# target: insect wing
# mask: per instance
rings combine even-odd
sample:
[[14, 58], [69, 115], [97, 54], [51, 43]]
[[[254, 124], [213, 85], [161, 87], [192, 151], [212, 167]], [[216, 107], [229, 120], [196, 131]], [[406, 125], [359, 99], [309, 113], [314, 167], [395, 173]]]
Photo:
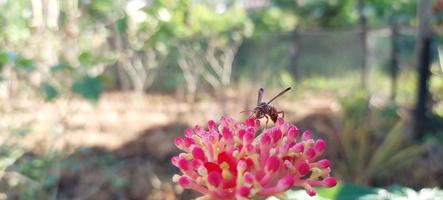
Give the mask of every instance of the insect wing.
[[258, 92], [257, 105], [259, 105], [262, 101], [264, 90], [263, 88], [260, 88]]

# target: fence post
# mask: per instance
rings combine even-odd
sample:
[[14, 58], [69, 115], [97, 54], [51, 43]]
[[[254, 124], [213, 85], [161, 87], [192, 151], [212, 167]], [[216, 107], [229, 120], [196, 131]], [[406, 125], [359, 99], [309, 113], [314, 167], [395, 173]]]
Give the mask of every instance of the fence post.
[[391, 89], [391, 99], [394, 103], [396, 98], [397, 90], [397, 80], [399, 68], [399, 62], [398, 53], [399, 49], [398, 46], [399, 32], [397, 23], [393, 22], [391, 25], [391, 62], [390, 69]]
[[431, 0], [418, 0], [418, 9], [417, 16], [419, 23], [417, 38], [417, 60], [418, 80], [417, 97], [415, 110], [414, 117], [414, 134], [416, 138], [422, 138], [426, 129], [426, 124], [428, 116], [429, 111], [428, 104], [428, 100], [430, 95], [429, 90], [430, 69], [431, 57], [431, 53], [432, 33], [430, 21], [432, 16], [431, 7]]
[[358, 6], [359, 24], [361, 36], [360, 40], [361, 44], [362, 55], [361, 68], [361, 78], [362, 82], [361, 82], [363, 89], [367, 90], [367, 76], [368, 72], [367, 65], [367, 51], [368, 53], [367, 46], [367, 20], [363, 12], [364, 8], [364, 4], [363, 1], [365, 0], [358, 0]]

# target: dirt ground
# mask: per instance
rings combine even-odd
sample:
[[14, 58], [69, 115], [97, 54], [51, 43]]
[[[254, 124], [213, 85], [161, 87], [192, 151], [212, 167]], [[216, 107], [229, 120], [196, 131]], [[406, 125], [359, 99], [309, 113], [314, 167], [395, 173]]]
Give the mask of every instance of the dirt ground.
[[[184, 128], [198, 124], [205, 125], [207, 120], [212, 119], [218, 120], [224, 113], [242, 121], [247, 116], [238, 112], [254, 108], [256, 95], [253, 91], [249, 95], [239, 97], [238, 92], [232, 91], [227, 93], [227, 99], [224, 110], [220, 103], [209, 97], [201, 99], [193, 105], [187, 103], [172, 96], [164, 95], [147, 95], [141, 96], [129, 93], [105, 93], [97, 103], [91, 103], [80, 100], [58, 100], [52, 103], [34, 102], [26, 99], [18, 100], [13, 104], [17, 107], [3, 111], [2, 122], [3, 128], [19, 127], [25, 125], [30, 126], [32, 133], [27, 135], [23, 141], [27, 149], [37, 155], [56, 150], [61, 156], [55, 172], [59, 178], [56, 193], [58, 199], [189, 199], [193, 194], [176, 187], [171, 181], [172, 174], [178, 171], [168, 162], [171, 156], [179, 152], [173, 145], [173, 138], [182, 135]], [[296, 96], [286, 95], [274, 103], [277, 108], [285, 111], [285, 119], [293, 122], [298, 121], [302, 127], [310, 128], [315, 124], [320, 131], [331, 131], [330, 127], [333, 122], [330, 116], [340, 112], [332, 94]]]

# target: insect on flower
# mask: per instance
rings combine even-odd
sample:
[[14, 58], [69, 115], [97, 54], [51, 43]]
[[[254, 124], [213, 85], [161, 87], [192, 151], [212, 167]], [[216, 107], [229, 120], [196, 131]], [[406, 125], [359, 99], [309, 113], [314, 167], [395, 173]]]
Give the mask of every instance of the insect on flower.
[[275, 96], [270, 100], [267, 102], [262, 102], [262, 101], [264, 90], [263, 88], [260, 88], [258, 92], [257, 105], [252, 111], [252, 114], [253, 118], [257, 119], [266, 118], [266, 123], [267, 125], [270, 117], [274, 124], [281, 113], [283, 118], [284, 118], [284, 111], [279, 111], [274, 107], [270, 105], [272, 101], [273, 101], [277, 98], [285, 93], [291, 89], [291, 87], [288, 87]]
[[337, 183], [336, 178], [330, 176], [331, 171], [329, 159], [319, 159], [326, 150], [326, 141], [319, 139], [313, 139], [311, 131], [305, 131], [301, 134], [297, 127], [284, 121], [280, 116], [271, 127], [260, 131], [260, 120], [251, 118], [238, 122], [229, 117], [222, 117], [219, 124], [212, 120], [208, 121], [206, 130], [197, 124], [194, 128], [185, 129], [184, 137], [177, 137], [174, 142], [177, 147], [183, 151], [171, 159], [172, 164], [179, 169], [180, 173], [173, 176], [173, 181], [185, 189], [191, 189], [203, 195], [198, 200], [238, 200], [261, 199], [276, 195], [280, 196], [286, 191], [294, 187], [304, 188], [309, 196], [316, 195], [315, 187], [334, 187]]

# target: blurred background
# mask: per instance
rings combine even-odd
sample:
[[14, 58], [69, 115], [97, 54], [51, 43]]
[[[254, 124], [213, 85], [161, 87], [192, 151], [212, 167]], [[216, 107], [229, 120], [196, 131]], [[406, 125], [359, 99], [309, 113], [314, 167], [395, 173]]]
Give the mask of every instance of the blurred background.
[[[319, 199], [394, 199], [402, 197], [413, 199], [443, 199], [443, 163], [443, 1], [439, 0], [211, 0], [0, 0], [0, 199], [190, 199], [197, 195], [174, 186], [170, 177], [178, 171], [170, 163], [171, 156], [180, 152], [173, 145], [173, 138], [182, 135], [185, 128], [227, 115], [243, 121], [248, 115], [239, 112], [255, 108], [258, 88], [265, 88], [264, 100], [268, 100], [286, 87], [294, 88], [272, 104], [285, 112], [285, 119], [303, 129], [310, 129], [319, 137], [329, 142], [326, 158], [333, 160], [333, 175], [339, 178], [341, 184], [333, 189], [319, 190]], [[302, 195], [295, 189], [290, 195]]]

